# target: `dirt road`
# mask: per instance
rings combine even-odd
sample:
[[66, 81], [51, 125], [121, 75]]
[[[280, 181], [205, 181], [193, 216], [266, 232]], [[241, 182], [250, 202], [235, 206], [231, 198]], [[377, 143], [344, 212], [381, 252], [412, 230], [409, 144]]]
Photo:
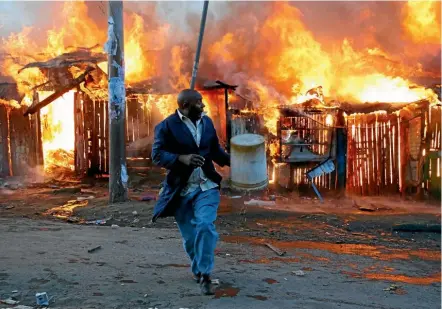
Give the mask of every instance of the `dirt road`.
[[[373, 198], [368, 199], [328, 197], [323, 205], [311, 196], [273, 192], [258, 196], [235, 196], [233, 192], [223, 191], [217, 224], [221, 239], [217, 251], [215, 278], [220, 280], [215, 297], [201, 297], [197, 286], [192, 280], [177, 228], [172, 218], [160, 221], [153, 226], [150, 222], [154, 201], [141, 201], [157, 196], [159, 179], [133, 185], [130, 193], [131, 201], [121, 204], [108, 205], [106, 182], [86, 183], [81, 182], [32, 184], [15, 183], [10, 180], [0, 188], [0, 299], [4, 300], [14, 296], [22, 305], [35, 306], [35, 292], [47, 292], [52, 299], [51, 308], [230, 308], [352, 308], [439, 308], [441, 299], [440, 260], [440, 233], [422, 233], [396, 232], [393, 228], [397, 223], [440, 225], [440, 207], [436, 204], [407, 201], [394, 197]], [[270, 194], [275, 194], [276, 202], [269, 206], [244, 206], [250, 199], [267, 200]], [[265, 245], [269, 243], [286, 254], [279, 256]], [[94, 225], [95, 220], [102, 220], [103, 225]], [[0, 309], [11, 307], [0, 303]], [[99, 247], [93, 252], [87, 251]]]
[[[54, 297], [51, 307], [57, 308], [254, 308], [437, 308], [440, 304], [440, 250], [415, 250], [395, 249], [379, 246], [338, 244], [329, 242], [285, 241], [274, 241], [274, 245], [287, 252], [285, 256], [280, 257], [262, 244], [263, 239], [231, 235], [223, 235], [217, 251], [215, 278], [221, 279], [215, 297], [200, 297], [197, 285], [192, 282], [187, 261], [182, 249], [177, 229], [94, 226], [84, 226], [50, 221], [13, 218], [2, 218], [0, 222], [0, 298], [5, 299], [13, 295], [12, 291], [17, 290], [16, 297], [23, 305], [35, 305], [35, 292], [45, 292]], [[87, 251], [98, 246], [102, 246], [91, 254]]]

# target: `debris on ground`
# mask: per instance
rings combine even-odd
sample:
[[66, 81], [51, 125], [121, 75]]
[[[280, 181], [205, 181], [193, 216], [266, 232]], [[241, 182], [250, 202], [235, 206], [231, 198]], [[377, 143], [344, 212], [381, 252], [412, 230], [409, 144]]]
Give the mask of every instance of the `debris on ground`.
[[373, 212], [377, 210], [377, 207], [371, 203], [362, 201], [357, 201], [353, 200], [353, 205], [356, 209], [357, 208], [362, 211]]
[[441, 234], [441, 224], [429, 224], [413, 223], [409, 223], [407, 224], [398, 224], [393, 226], [393, 231], [410, 232], [420, 232], [437, 233]]
[[293, 271], [291, 272], [297, 276], [305, 276], [305, 272], [301, 270], [295, 270], [297, 271]]
[[9, 299], [1, 300], [0, 299], [0, 303], [6, 304], [9, 305], [15, 305], [19, 303], [20, 302], [11, 298], [7, 298]]
[[259, 200], [251, 199], [253, 200], [246, 201], [245, 200], [244, 205], [253, 206], [274, 206], [276, 205], [275, 201], [269, 201]]
[[7, 210], [12, 209], [16, 206], [10, 205], [9, 205], [4, 208]]
[[145, 195], [141, 197], [141, 201], [152, 201], [156, 200], [156, 196], [154, 195]]
[[220, 283], [219, 279], [212, 279], [211, 282], [212, 280], [212, 284], [217, 285], [221, 284]]
[[62, 188], [54, 190], [53, 189], [53, 194], [74, 194], [79, 193], [81, 192], [81, 188], [77, 187], [65, 187], [67, 188]]
[[391, 284], [388, 288], [383, 289], [383, 291], [395, 291], [399, 288], [401, 287], [395, 284]]
[[101, 249], [101, 246], [97, 246], [88, 250], [88, 253], [92, 253], [97, 251], [97, 250]]
[[135, 217], [136, 215], [137, 217], [138, 213], [137, 211], [133, 211], [132, 213]]
[[281, 251], [281, 250], [268, 243], [264, 244], [273, 251], [280, 256], [282, 256], [286, 254], [286, 252], [285, 251]]
[[81, 201], [94, 199], [96, 197], [94, 196], [88, 196], [86, 197], [77, 197], [77, 201]]
[[234, 199], [238, 199], [242, 197], [243, 196], [232, 196], [229, 198]]
[[118, 226], [120, 225], [113, 224], [112, 223], [111, 228], [115, 229], [120, 227]]
[[103, 225], [106, 224], [107, 220], [105, 219], [100, 219], [96, 220], [88, 221], [85, 223], [88, 224]]
[[78, 223], [82, 220], [81, 219], [75, 216], [72, 216], [67, 218], [67, 222], [72, 223]]
[[40, 306], [49, 306], [49, 300], [48, 296], [46, 292], [40, 292], [42, 293], [37, 293], [35, 294], [36, 300], [37, 305]]

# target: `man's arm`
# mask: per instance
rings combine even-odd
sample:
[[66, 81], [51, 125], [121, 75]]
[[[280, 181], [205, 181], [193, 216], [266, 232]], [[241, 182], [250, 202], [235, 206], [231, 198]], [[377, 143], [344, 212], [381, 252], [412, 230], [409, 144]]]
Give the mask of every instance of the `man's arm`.
[[152, 148], [152, 160], [155, 165], [168, 169], [171, 169], [179, 163], [178, 159], [180, 155], [172, 153], [165, 150], [166, 136], [166, 129], [164, 123], [160, 123], [155, 127], [154, 138], [154, 142]]
[[155, 127], [154, 142], [152, 148], [152, 160], [155, 165], [165, 168], [170, 170], [182, 164], [188, 166], [196, 167], [204, 165], [204, 158], [200, 156], [195, 154], [181, 155], [169, 152], [165, 150], [166, 136], [166, 129], [163, 122]]

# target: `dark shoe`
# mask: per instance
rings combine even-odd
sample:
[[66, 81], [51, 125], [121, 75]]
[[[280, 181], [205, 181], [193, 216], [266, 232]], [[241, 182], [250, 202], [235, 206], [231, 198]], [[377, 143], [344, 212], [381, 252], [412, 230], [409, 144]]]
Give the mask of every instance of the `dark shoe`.
[[199, 274], [194, 275], [196, 274], [193, 274], [193, 278], [195, 282], [199, 284], [201, 280], [201, 273], [197, 273]]
[[200, 283], [201, 293], [204, 295], [213, 295], [215, 294], [213, 286], [209, 275], [202, 275], [201, 281]]

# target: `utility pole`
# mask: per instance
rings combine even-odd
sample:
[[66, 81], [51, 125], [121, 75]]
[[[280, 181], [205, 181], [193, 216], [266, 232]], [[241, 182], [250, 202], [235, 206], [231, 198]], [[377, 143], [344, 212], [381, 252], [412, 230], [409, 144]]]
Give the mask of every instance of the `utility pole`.
[[190, 89], [194, 89], [197, 74], [200, 55], [202, 44], [203, 39], [206, 20], [206, 19], [208, 8], [209, 1], [205, 0], [204, 3], [201, 21], [200, 27], [200, 31], [199, 35], [197, 48], [195, 58], [192, 74], [191, 84], [190, 85]]
[[108, 84], [109, 98], [108, 102], [109, 120], [109, 165], [109, 203], [123, 202], [127, 200], [127, 187], [128, 177], [126, 163], [125, 127], [126, 109], [126, 104], [124, 64], [124, 38], [123, 15], [123, 1], [108, 1], [108, 40], [106, 44], [105, 49], [108, 54]]

